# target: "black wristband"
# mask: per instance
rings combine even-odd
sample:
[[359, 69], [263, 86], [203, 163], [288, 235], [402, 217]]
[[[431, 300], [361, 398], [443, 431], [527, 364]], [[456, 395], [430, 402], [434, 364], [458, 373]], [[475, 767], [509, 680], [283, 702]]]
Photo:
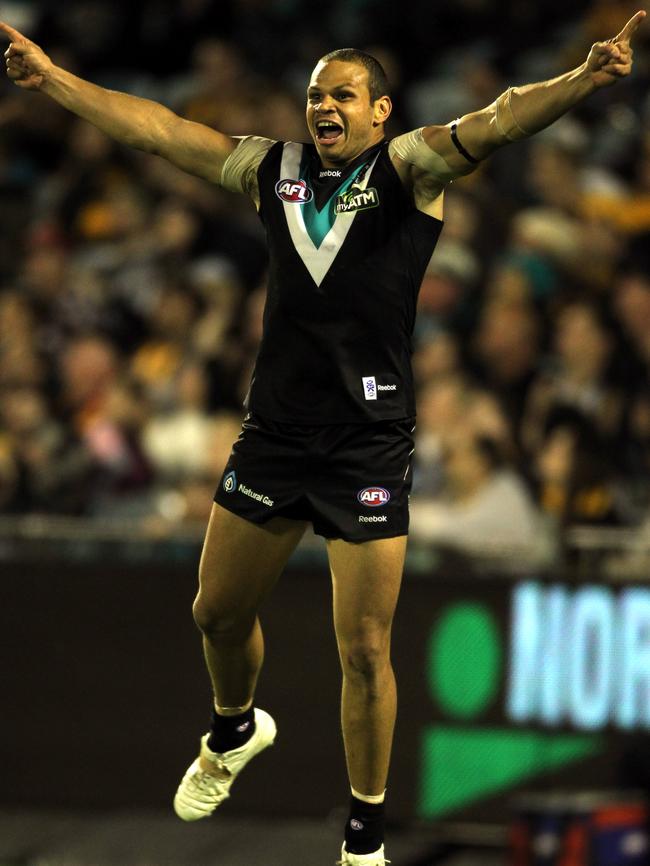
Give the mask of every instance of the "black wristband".
[[454, 145], [461, 155], [472, 164], [477, 164], [481, 161], [468, 154], [470, 153], [464, 148], [459, 139], [457, 133], [457, 121], [454, 121], [451, 125], [451, 138]]

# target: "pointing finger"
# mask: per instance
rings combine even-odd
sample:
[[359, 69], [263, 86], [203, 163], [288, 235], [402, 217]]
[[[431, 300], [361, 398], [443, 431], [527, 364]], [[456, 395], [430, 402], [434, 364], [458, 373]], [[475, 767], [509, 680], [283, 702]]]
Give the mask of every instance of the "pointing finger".
[[28, 40], [20, 32], [5, 23], [0, 21], [0, 33], [2, 33], [12, 41], [17, 42], [25, 42]]
[[643, 10], [639, 10], [626, 24], [619, 34], [614, 39], [615, 42], [622, 41], [629, 41], [632, 36], [639, 26], [641, 22], [646, 16], [646, 12]]

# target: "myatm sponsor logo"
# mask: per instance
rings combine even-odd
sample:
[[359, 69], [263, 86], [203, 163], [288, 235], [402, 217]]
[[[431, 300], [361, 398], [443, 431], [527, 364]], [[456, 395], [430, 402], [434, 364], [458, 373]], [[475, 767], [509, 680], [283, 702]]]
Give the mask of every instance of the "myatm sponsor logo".
[[519, 723], [536, 723], [549, 727], [565, 725], [584, 730], [598, 730], [610, 725], [626, 731], [637, 728], [650, 729], [650, 590], [643, 588], [625, 589], [618, 595], [604, 586], [585, 586], [573, 591], [560, 585], [546, 587], [532, 582], [516, 588], [513, 599], [507, 710], [510, 718]]
[[549, 771], [561, 769], [606, 753], [608, 745], [605, 735], [650, 729], [650, 589], [642, 587], [622, 588], [619, 592], [605, 586], [548, 584], [530, 581], [514, 586], [509, 604], [495, 593], [483, 596], [479, 588], [469, 591], [473, 597], [453, 601], [436, 616], [427, 647], [427, 684], [437, 720], [424, 728], [422, 738], [420, 790], [418, 808], [421, 817], [439, 817], [493, 795], [502, 794]]

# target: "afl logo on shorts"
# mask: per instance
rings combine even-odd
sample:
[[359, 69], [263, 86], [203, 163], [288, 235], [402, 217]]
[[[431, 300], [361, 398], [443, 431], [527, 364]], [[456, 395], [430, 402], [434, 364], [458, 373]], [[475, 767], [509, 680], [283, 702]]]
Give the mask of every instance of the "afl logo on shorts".
[[370, 507], [378, 507], [386, 504], [390, 499], [390, 493], [385, 488], [372, 486], [374, 487], [366, 487], [357, 494], [358, 501], [365, 506]]
[[223, 483], [223, 488], [226, 493], [232, 493], [236, 489], [237, 485], [236, 475], [235, 471], [230, 471], [225, 477]]
[[283, 179], [278, 181], [275, 187], [276, 195], [285, 202], [302, 204], [310, 201], [313, 197], [313, 193], [304, 180]]

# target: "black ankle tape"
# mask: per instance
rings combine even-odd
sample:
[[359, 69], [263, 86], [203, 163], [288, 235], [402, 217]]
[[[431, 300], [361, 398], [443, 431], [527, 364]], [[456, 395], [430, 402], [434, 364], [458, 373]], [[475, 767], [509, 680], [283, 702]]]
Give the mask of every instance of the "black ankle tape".
[[232, 716], [220, 716], [213, 707], [211, 718], [210, 733], [207, 743], [208, 747], [214, 752], [223, 753], [238, 748], [246, 743], [255, 732], [255, 724], [254, 709], [252, 706], [243, 713]]
[[384, 803], [371, 804], [352, 796], [350, 802], [350, 812], [345, 829], [345, 841], [346, 849], [349, 853], [360, 854], [368, 854], [373, 853], [381, 847], [384, 841]]

